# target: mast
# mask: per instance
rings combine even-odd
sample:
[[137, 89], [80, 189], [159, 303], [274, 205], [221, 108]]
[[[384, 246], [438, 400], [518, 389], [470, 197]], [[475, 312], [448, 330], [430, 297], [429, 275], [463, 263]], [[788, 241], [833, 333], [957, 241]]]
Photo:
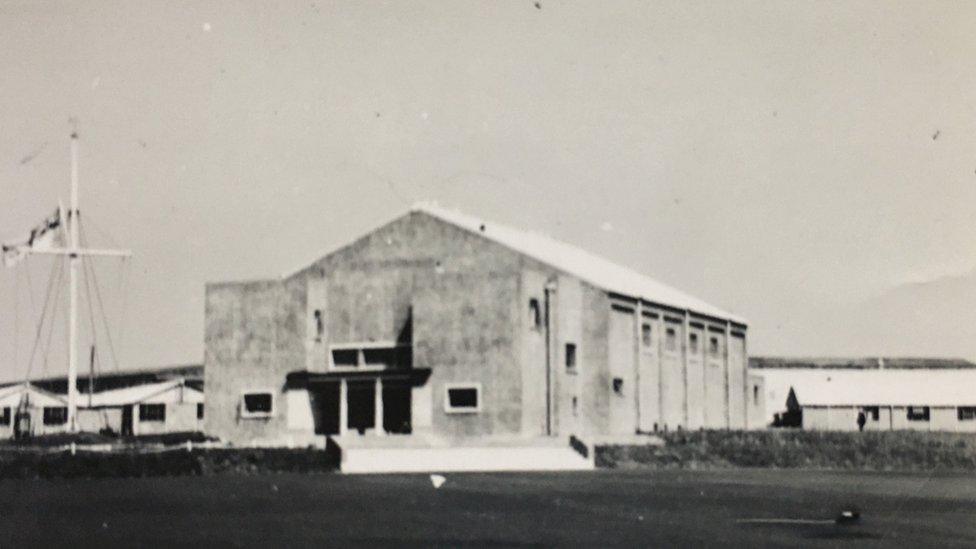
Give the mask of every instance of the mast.
[[33, 237], [24, 244], [4, 248], [5, 251], [12, 249], [20, 253], [67, 256], [69, 263], [69, 269], [68, 360], [68, 385], [67, 389], [68, 411], [68, 432], [78, 433], [77, 413], [78, 397], [77, 379], [78, 353], [77, 311], [78, 307], [78, 268], [83, 256], [108, 256], [125, 258], [131, 256], [131, 251], [125, 250], [80, 248], [79, 180], [78, 173], [78, 133], [74, 130], [71, 134], [71, 196], [70, 209], [65, 216], [59, 216], [66, 229], [69, 241], [64, 247], [34, 246]]
[[68, 405], [68, 428], [70, 433], [78, 433], [77, 413], [77, 272], [80, 259], [79, 252], [78, 170], [77, 162], [78, 144], [78, 134], [74, 130], [71, 135], [71, 200], [68, 215], [68, 230], [71, 242], [68, 252], [70, 272], [69, 283], [69, 338], [68, 361], [68, 385], [67, 389]]

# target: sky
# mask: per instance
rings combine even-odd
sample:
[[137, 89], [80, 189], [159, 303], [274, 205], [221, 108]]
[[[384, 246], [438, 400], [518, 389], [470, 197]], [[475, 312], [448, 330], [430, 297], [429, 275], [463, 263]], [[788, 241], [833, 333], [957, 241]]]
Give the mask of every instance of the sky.
[[[69, 198], [69, 132], [80, 132], [81, 210], [90, 246], [130, 248], [134, 258], [94, 260], [116, 362], [110, 356], [100, 318], [82, 311], [82, 347], [89, 346], [94, 322], [100, 370], [127, 369], [203, 361], [204, 283], [278, 276], [291, 272], [427, 200], [499, 223], [549, 234], [621, 263], [750, 319], [750, 354], [976, 356], [975, 322], [976, 292], [957, 292], [976, 283], [976, 62], [976, 4], [953, 2], [326, 2], [47, 2], [0, 1], [0, 239], [16, 238]], [[0, 273], [0, 379], [27, 374], [64, 372], [64, 303], [50, 336], [43, 332], [34, 360], [29, 362], [52, 259], [37, 257]], [[917, 288], [923, 288], [926, 322], [912, 317]]]

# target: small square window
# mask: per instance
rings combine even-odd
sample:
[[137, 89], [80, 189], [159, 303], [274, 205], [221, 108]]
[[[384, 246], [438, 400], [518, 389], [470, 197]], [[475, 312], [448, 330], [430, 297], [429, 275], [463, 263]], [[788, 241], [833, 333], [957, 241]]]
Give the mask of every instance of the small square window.
[[612, 381], [612, 388], [614, 393], [618, 395], [623, 395], [623, 384], [624, 380], [619, 377], [614, 377]]
[[196, 408], [196, 413], [197, 419], [204, 419], [204, 404], [202, 403], [197, 403]]
[[58, 407], [43, 407], [43, 421], [44, 425], [64, 425], [67, 421], [67, 407]]
[[692, 354], [698, 354], [699, 350], [699, 339], [698, 334], [694, 333], [689, 333], [689, 352]]
[[164, 422], [166, 409], [164, 403], [160, 403], [156, 404], [139, 404], [139, 422]]
[[274, 414], [274, 400], [272, 392], [249, 392], [242, 395], [242, 402], [241, 417], [246, 418], [258, 418], [269, 417]]
[[567, 343], [565, 346], [565, 361], [566, 369], [567, 373], [576, 373], [577, 358], [576, 355], [576, 345], [573, 343]]
[[3, 407], [0, 411], [3, 414], [0, 414], [0, 425], [9, 426], [11, 422], [11, 407]]
[[650, 323], [642, 323], [641, 335], [642, 343], [644, 347], [648, 347], [652, 346], [653, 342], [652, 333], [653, 335], [652, 326]]
[[910, 421], [926, 421], [926, 422], [930, 420], [930, 410], [928, 406], [923, 407], [919, 406], [911, 406], [907, 408], [907, 420]]
[[542, 328], [542, 313], [539, 300], [535, 298], [531, 298], [529, 301], [529, 321], [532, 328], [538, 330]]
[[972, 421], [976, 420], [976, 407], [958, 407], [957, 411], [958, 421]]
[[457, 384], [445, 386], [445, 412], [450, 413], [475, 413], [480, 412], [481, 408], [480, 389], [480, 384]]
[[666, 330], [665, 350], [670, 351], [677, 351], [677, 332], [675, 328], [669, 327]]

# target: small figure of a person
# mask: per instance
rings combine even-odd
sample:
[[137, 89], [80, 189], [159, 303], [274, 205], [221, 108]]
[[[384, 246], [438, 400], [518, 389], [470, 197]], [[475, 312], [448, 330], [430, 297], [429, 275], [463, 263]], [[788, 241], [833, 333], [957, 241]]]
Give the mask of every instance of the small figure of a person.
[[859, 431], [863, 432], [866, 422], [866, 418], [865, 414], [862, 409], [858, 414], [857, 419], [857, 423]]

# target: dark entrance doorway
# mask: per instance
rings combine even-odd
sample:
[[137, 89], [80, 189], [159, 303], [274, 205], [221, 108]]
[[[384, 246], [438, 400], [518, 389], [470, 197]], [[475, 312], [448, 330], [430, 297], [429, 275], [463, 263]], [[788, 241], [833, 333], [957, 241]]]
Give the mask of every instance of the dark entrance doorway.
[[122, 410], [121, 433], [122, 436], [133, 436], [133, 405], [125, 405]]
[[375, 402], [376, 384], [374, 380], [351, 380], [347, 382], [348, 392], [348, 429], [364, 434], [367, 429], [373, 429], [375, 425]]
[[411, 386], [408, 380], [384, 380], [382, 389], [383, 409], [383, 428], [387, 433], [396, 434], [411, 434]]
[[315, 390], [309, 392], [313, 407], [313, 414], [316, 434], [333, 435], [339, 434], [340, 402], [340, 383], [338, 381], [318, 384]]

